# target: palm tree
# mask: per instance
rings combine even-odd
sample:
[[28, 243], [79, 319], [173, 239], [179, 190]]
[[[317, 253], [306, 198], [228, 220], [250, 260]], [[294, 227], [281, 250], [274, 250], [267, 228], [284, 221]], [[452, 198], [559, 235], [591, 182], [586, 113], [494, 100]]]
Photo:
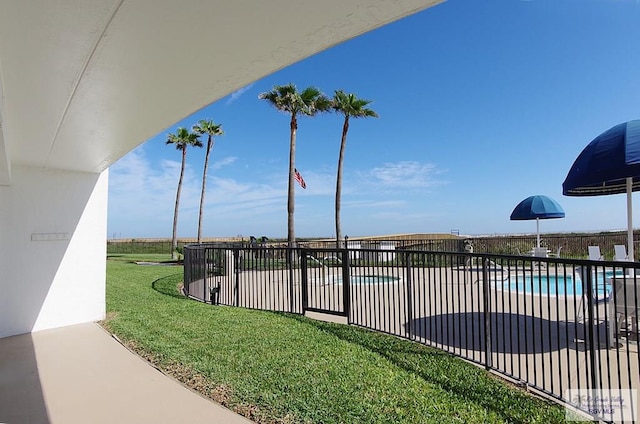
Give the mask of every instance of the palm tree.
[[177, 259], [177, 228], [179, 204], [186, 160], [186, 154], [188, 146], [197, 147], [203, 147], [198, 135], [198, 134], [190, 132], [185, 128], [181, 127], [177, 129], [175, 134], [169, 134], [166, 143], [175, 145], [176, 149], [182, 151], [182, 155], [181, 170], [177, 189], [173, 224], [172, 243], [171, 247], [172, 253], [172, 259]]
[[215, 143], [213, 136], [224, 135], [221, 125], [216, 125], [212, 120], [200, 120], [192, 129], [194, 133], [200, 136], [201, 135], [207, 134], [208, 138], [204, 164], [199, 212], [197, 243], [201, 243], [202, 225], [203, 209], [205, 196], [208, 165], [210, 153]]
[[355, 94], [347, 94], [340, 90], [336, 90], [333, 99], [333, 108], [335, 112], [342, 114], [344, 118], [339, 156], [337, 170], [335, 205], [336, 244], [339, 249], [341, 237], [341, 224], [340, 220], [341, 202], [342, 173], [343, 167], [344, 155], [349, 127], [349, 121], [351, 117], [355, 118], [368, 117], [378, 117], [376, 112], [366, 107], [372, 101], [357, 98]]
[[290, 115], [290, 141], [289, 164], [288, 195], [288, 242], [289, 246], [295, 246], [294, 215], [294, 185], [296, 136], [297, 128], [297, 116], [301, 114], [309, 116], [313, 116], [321, 112], [327, 111], [331, 108], [332, 104], [331, 100], [314, 87], [309, 87], [299, 92], [294, 84], [290, 83], [291, 84], [280, 86], [275, 85], [271, 91], [259, 94], [259, 98], [265, 100], [277, 109]]

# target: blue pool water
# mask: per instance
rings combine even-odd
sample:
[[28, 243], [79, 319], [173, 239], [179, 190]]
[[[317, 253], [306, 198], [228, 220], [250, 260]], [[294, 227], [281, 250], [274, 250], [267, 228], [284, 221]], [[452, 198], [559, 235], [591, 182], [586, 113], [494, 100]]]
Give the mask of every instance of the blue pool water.
[[[557, 296], [581, 296], [583, 293], [583, 284], [579, 276], [575, 276], [570, 274], [564, 275], [515, 275], [502, 282], [502, 290], [521, 293]], [[608, 278], [613, 276], [614, 272], [607, 272], [603, 273], [597, 273], [595, 281], [595, 289], [598, 298], [606, 297], [610, 294], [611, 288], [606, 282]], [[623, 274], [615, 274], [620, 276]]]

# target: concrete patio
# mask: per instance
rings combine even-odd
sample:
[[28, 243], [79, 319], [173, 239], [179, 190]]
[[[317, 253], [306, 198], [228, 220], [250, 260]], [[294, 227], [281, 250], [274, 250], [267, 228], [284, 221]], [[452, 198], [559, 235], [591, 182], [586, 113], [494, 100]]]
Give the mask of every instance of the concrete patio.
[[12, 424], [51, 423], [75, 424], [126, 423], [193, 423], [250, 423], [250, 421], [184, 387], [177, 381], [165, 375], [128, 350], [96, 323], [88, 323], [26, 334], [0, 339], [0, 423]]

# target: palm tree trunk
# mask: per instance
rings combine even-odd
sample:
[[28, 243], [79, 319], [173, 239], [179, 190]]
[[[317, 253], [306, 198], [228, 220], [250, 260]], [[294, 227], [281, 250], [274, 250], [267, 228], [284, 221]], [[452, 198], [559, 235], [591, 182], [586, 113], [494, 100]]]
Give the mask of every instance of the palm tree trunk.
[[205, 198], [206, 186], [206, 182], [208, 169], [208, 165], [210, 153], [212, 146], [212, 138], [209, 134], [207, 148], [205, 157], [203, 175], [202, 182], [202, 186], [199, 211], [198, 229], [197, 240], [198, 245], [201, 243], [202, 229], [202, 223], [204, 202]]
[[296, 114], [291, 114], [290, 131], [290, 145], [289, 168], [288, 191], [288, 204], [287, 208], [288, 212], [288, 245], [295, 248], [294, 210], [295, 210], [295, 188], [294, 183], [295, 161], [296, 139], [297, 121]]
[[345, 116], [343, 127], [337, 171], [336, 187], [335, 206], [336, 243], [336, 248], [340, 249], [340, 240], [342, 239], [340, 213], [341, 211], [341, 189], [342, 183], [343, 163], [349, 125], [349, 117]]
[[172, 259], [174, 260], [178, 259], [177, 252], [177, 228], [179, 205], [179, 201], [181, 192], [181, 188], [183, 180], [185, 166], [186, 160], [186, 145], [182, 150], [182, 157], [181, 170], [177, 189], [173, 223], [172, 242], [171, 248], [172, 252]]

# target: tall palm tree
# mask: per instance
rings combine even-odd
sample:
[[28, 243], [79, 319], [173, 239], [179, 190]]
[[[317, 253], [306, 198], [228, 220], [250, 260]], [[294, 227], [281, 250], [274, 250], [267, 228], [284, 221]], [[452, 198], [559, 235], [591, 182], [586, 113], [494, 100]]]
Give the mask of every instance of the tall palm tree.
[[378, 117], [376, 112], [366, 107], [371, 101], [358, 98], [355, 94], [347, 94], [340, 90], [336, 90], [333, 99], [333, 108], [335, 112], [342, 114], [344, 118], [337, 170], [335, 205], [336, 244], [337, 249], [340, 247], [340, 241], [342, 237], [340, 216], [341, 208], [341, 198], [342, 176], [344, 157], [350, 118]]
[[179, 202], [184, 174], [186, 159], [187, 148], [190, 146], [195, 147], [203, 147], [198, 135], [198, 134], [191, 132], [185, 128], [179, 127], [174, 134], [169, 134], [165, 144], [175, 144], [176, 149], [182, 151], [182, 158], [180, 175], [177, 189], [173, 224], [172, 243], [171, 247], [172, 253], [172, 259], [177, 259], [177, 226], [178, 218]]
[[295, 159], [296, 137], [298, 125], [297, 124], [297, 116], [300, 114], [310, 116], [314, 116], [321, 112], [328, 111], [332, 105], [331, 99], [322, 94], [316, 87], [309, 87], [299, 92], [295, 85], [291, 84], [280, 86], [275, 85], [271, 91], [259, 94], [259, 98], [265, 100], [277, 109], [290, 115], [290, 141], [289, 164], [288, 197], [288, 242], [289, 246], [295, 246], [294, 215]]
[[210, 154], [215, 142], [213, 137], [225, 134], [224, 133], [221, 125], [217, 125], [211, 120], [200, 120], [192, 129], [194, 133], [200, 136], [206, 134], [208, 135], [207, 145], [204, 164], [200, 202], [198, 226], [197, 243], [201, 243], [203, 209], [205, 196], [207, 175], [208, 171], [208, 165]]

